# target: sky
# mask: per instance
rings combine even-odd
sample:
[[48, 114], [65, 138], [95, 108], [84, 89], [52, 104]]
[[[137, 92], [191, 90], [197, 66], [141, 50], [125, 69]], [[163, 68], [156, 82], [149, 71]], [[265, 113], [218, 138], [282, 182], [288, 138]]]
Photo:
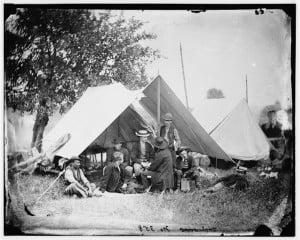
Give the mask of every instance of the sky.
[[284, 108], [288, 107], [291, 103], [291, 85], [290, 50], [291, 46], [290, 23], [287, 15], [281, 10], [269, 10], [261, 15], [256, 15], [253, 10], [238, 10], [208, 11], [196, 14], [183, 10], [178, 11], [162, 10], [150, 11], [152, 10], [138, 11], [127, 10], [122, 13], [127, 17], [134, 17], [146, 22], [144, 29], [157, 35], [156, 39], [145, 42], [144, 44], [160, 50], [161, 54], [165, 57], [148, 66], [147, 71], [151, 77], [155, 77], [159, 73], [185, 104], [184, 88], [179, 45], [182, 43], [184, 68], [187, 85], [188, 98], [190, 107], [195, 108], [201, 99], [205, 98], [208, 88], [217, 88], [222, 90], [226, 98], [237, 101], [246, 96], [246, 74], [248, 82], [248, 93], [249, 105], [256, 114], [265, 106], [279, 101]]

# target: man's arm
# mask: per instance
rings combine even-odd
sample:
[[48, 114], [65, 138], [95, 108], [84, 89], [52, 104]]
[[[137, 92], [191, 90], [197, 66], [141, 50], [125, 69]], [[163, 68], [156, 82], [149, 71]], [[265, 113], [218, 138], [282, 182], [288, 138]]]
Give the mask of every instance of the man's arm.
[[148, 154], [149, 158], [148, 156], [150, 162], [153, 162], [155, 156], [153, 147], [152, 146], [150, 143], [147, 144], [148, 148]]
[[177, 147], [180, 147], [181, 146], [181, 142], [178, 132], [176, 128], [174, 128], [174, 137], [177, 144]]
[[124, 160], [123, 164], [126, 168], [126, 166], [130, 166], [130, 162], [129, 153], [127, 149], [125, 148], [123, 148], [123, 152], [122, 150], [124, 156]]
[[107, 148], [106, 157], [106, 162], [107, 164], [111, 162], [112, 162], [113, 155], [113, 151], [110, 147], [108, 150]]
[[86, 192], [86, 189], [74, 178], [73, 173], [71, 169], [67, 169], [65, 173], [65, 180], [69, 182], [70, 184], [74, 183], [81, 189], [85, 192]]
[[78, 181], [74, 178], [73, 173], [71, 169], [66, 169], [65, 176], [65, 180], [70, 183], [78, 183]]
[[158, 157], [160, 158], [155, 159], [151, 164], [148, 170], [151, 171], [156, 171], [162, 163], [163, 161], [163, 157]]
[[138, 144], [136, 143], [134, 143], [132, 147], [131, 156], [131, 160], [134, 165], [134, 163], [138, 163], [140, 164], [141, 162], [138, 158]]
[[91, 188], [90, 183], [86, 177], [85, 176], [82, 170], [80, 168], [80, 175], [81, 179], [85, 186], [86, 185], [88, 188], [90, 192], [91, 190]]

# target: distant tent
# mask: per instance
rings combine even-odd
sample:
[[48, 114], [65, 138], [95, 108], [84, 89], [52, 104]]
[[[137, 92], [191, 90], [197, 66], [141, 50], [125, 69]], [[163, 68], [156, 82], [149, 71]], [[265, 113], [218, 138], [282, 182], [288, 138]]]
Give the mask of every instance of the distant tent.
[[[221, 122], [217, 123], [210, 133], [212, 137], [224, 150], [231, 157], [235, 159], [251, 161], [252, 160], [257, 160], [267, 158], [269, 155], [270, 146], [268, 141], [265, 136], [258, 124], [254, 119], [248, 106], [245, 100], [241, 100], [239, 104], [230, 112], [229, 112]], [[210, 118], [206, 111], [202, 113], [208, 118]], [[213, 110], [209, 106], [209, 111]]]
[[46, 149], [61, 136], [67, 133], [71, 133], [71, 139], [55, 154], [64, 157], [70, 157], [74, 155], [78, 155], [85, 151], [88, 147], [97, 146], [104, 149], [111, 146], [111, 141], [116, 137], [120, 137], [127, 142], [133, 142], [138, 140], [135, 135], [135, 131], [147, 125], [157, 127], [155, 119], [157, 106], [157, 82], [160, 81], [161, 87], [161, 113], [171, 112], [174, 117], [174, 123], [179, 132], [183, 144], [189, 146], [195, 151], [214, 157], [228, 161], [232, 161], [230, 157], [226, 154], [206, 132], [192, 115], [184, 106], [167, 85], [159, 76], [145, 88], [142, 93], [133, 92], [128, 90], [120, 84], [89, 88], [75, 104], [49, 133], [44, 140], [44, 145]]
[[193, 116], [197, 119], [203, 128], [210, 134], [216, 127], [232, 110], [237, 104], [239, 102], [235, 99], [225, 98], [220, 98], [216, 99], [202, 99], [196, 107], [192, 112]]

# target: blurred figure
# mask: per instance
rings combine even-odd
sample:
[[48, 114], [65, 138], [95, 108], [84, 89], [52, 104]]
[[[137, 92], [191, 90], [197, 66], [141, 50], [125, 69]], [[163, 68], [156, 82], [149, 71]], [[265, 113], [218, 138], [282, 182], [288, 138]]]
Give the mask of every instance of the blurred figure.
[[279, 147], [279, 143], [278, 140], [283, 137], [282, 132], [282, 126], [277, 120], [276, 112], [273, 110], [272, 110], [267, 113], [268, 118], [268, 122], [262, 125], [262, 129], [265, 134], [269, 139], [276, 149], [277, 148]]
[[237, 189], [238, 190], [244, 190], [248, 188], [249, 187], [249, 183], [246, 178], [246, 170], [245, 170], [241, 168], [237, 168], [236, 171], [238, 173], [228, 175], [224, 177], [222, 177], [216, 180], [212, 187], [209, 188], [204, 191], [207, 193], [213, 193], [218, 191], [224, 188], [224, 187]]

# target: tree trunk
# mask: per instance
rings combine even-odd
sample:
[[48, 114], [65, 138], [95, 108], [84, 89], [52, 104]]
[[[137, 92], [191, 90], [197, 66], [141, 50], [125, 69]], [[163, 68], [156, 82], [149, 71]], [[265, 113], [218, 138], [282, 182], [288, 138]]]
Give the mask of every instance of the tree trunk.
[[49, 117], [48, 114], [48, 113], [45, 108], [46, 107], [39, 107], [35, 121], [33, 129], [33, 134], [31, 144], [31, 148], [36, 147], [39, 152], [41, 152], [42, 148], [42, 143], [44, 131], [46, 126], [47, 126]]

